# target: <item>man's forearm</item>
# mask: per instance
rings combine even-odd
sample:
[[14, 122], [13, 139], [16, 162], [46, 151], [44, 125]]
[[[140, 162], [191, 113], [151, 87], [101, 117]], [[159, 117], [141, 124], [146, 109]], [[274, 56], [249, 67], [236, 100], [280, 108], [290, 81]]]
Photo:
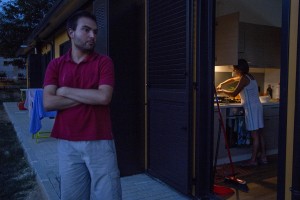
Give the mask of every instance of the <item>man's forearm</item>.
[[76, 101], [62, 96], [54, 95], [47, 95], [45, 96], [44, 97], [44, 106], [47, 111], [56, 110], [61, 110], [76, 106], [77, 105], [81, 104], [80, 103]]
[[91, 105], [105, 105], [109, 104], [111, 100], [112, 88], [109, 86], [104, 86], [97, 89], [83, 89], [75, 88], [63, 87], [58, 89], [57, 91], [57, 95], [60, 95], [78, 102]]

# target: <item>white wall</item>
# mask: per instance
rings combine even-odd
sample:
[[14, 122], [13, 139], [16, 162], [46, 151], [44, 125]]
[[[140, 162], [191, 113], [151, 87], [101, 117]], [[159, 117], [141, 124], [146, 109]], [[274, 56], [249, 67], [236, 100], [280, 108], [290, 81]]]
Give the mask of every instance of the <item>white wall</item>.
[[216, 16], [220, 16], [236, 12], [240, 12], [240, 21], [245, 22], [272, 26], [281, 27], [282, 0], [216, 0]]
[[266, 92], [266, 90], [269, 84], [270, 84], [273, 91], [273, 97], [274, 99], [278, 99], [280, 94], [279, 88], [280, 82], [280, 70], [278, 69], [274, 69], [266, 68], [265, 71], [264, 89], [264, 92]]
[[7, 76], [7, 78], [12, 79], [18, 76], [18, 73], [22, 73], [26, 78], [26, 69], [20, 69], [16, 66], [9, 65], [5, 66], [4, 63], [5, 59], [2, 57], [0, 57], [0, 70], [1, 72], [5, 72]]

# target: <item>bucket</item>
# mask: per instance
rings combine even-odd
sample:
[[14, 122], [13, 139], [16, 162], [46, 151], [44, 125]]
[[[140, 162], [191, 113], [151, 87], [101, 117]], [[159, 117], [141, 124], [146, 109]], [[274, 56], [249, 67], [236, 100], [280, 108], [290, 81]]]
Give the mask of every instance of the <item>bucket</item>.
[[18, 105], [17, 103], [19, 110], [27, 110], [24, 106], [24, 102], [22, 100], [21, 102], [18, 102]]

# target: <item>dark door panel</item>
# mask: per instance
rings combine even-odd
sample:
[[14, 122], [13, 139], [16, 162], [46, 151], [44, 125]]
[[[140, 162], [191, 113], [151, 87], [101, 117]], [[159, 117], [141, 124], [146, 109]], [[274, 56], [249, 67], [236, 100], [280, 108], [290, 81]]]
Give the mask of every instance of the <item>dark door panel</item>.
[[149, 140], [150, 147], [149, 156], [149, 172], [165, 181], [180, 191], [188, 191], [188, 170], [189, 162], [188, 158], [189, 152], [189, 137], [187, 121], [188, 117], [188, 112], [185, 104], [181, 102], [160, 100], [151, 100], [149, 118], [149, 131], [150, 135]]
[[191, 20], [190, 5], [190, 1], [174, 0], [161, 1], [159, 0], [152, 0], [147, 3], [148, 13], [147, 23], [148, 37], [148, 58], [147, 62], [148, 108], [148, 170], [150, 174], [157, 177], [183, 193], [190, 194], [191, 188], [191, 152], [190, 148], [191, 134], [191, 94], [192, 88], [191, 79], [192, 75], [191, 70], [191, 32], [189, 24]]
[[144, 172], [145, 168], [145, 86], [145, 51], [145, 42], [144, 38], [145, 32], [144, 8], [145, 6], [143, 1], [129, 0], [94, 0], [93, 7], [94, 12], [97, 18], [98, 27], [97, 42], [95, 50], [100, 53], [108, 55], [114, 62], [115, 81], [113, 97], [111, 104], [111, 113], [113, 128], [113, 132], [117, 150], [118, 164], [120, 170], [121, 176], [126, 176]]
[[43, 72], [43, 68], [45, 68], [45, 67], [42, 63], [43, 58], [44, 60], [44, 56], [40, 54], [32, 54], [28, 56], [28, 66], [29, 84], [29, 88], [42, 88], [43, 86], [43, 80], [44, 76]]

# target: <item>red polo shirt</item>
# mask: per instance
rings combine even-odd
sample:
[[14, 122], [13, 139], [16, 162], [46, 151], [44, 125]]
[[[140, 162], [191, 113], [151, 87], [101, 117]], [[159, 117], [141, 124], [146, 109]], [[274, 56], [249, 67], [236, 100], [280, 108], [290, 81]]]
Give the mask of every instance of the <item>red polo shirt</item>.
[[[114, 86], [114, 75], [113, 62], [109, 57], [95, 53], [95, 52], [88, 56], [85, 60], [78, 64], [74, 63], [71, 58], [71, 50], [68, 53], [51, 61], [47, 68], [44, 81], [44, 86], [49, 85], [56, 85], [58, 88], [63, 86], [75, 88], [90, 89], [98, 89], [98, 85], [107, 85]], [[74, 141], [103, 140], [108, 140], [113, 139], [109, 106], [81, 104], [74, 107], [58, 111], [52, 131], [51, 136], [56, 138]]]

